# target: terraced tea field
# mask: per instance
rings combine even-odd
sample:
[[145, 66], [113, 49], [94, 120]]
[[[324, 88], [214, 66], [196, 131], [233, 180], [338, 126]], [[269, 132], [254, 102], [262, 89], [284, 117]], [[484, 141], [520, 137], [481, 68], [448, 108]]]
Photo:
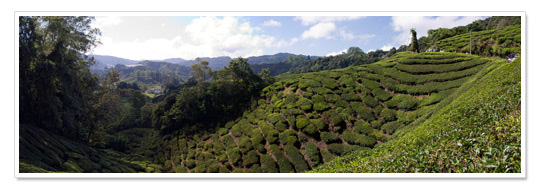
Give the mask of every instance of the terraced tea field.
[[314, 168], [323, 163], [356, 150], [366, 150], [386, 141], [399, 129], [432, 112], [432, 108], [451, 94], [471, 77], [488, 65], [489, 59], [469, 55], [452, 53], [424, 53], [418, 54], [400, 53], [392, 57], [374, 64], [352, 67], [336, 70], [289, 76], [265, 88], [261, 93], [261, 99], [252, 102], [251, 109], [245, 112], [242, 117], [218, 127], [212, 132], [187, 136], [180, 134], [165, 135], [161, 140], [167, 144], [151, 143], [141, 146], [150, 148], [145, 156], [154, 156], [154, 161], [164, 165], [163, 171], [186, 172], [303, 172]]
[[[476, 55], [495, 56], [507, 55], [511, 53], [521, 53], [521, 25], [513, 25], [501, 29], [487, 30], [472, 33], [472, 53]], [[464, 53], [469, 52], [470, 40], [471, 34], [467, 33], [444, 39], [436, 42], [433, 48], [438, 48], [450, 52], [457, 52]]]

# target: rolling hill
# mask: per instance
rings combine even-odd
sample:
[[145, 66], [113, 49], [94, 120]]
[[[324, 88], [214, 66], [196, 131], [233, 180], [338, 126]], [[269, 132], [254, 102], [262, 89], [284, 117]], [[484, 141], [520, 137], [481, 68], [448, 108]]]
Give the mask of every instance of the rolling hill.
[[335, 70], [289, 76], [264, 89], [259, 100], [252, 102], [251, 109], [245, 112], [242, 117], [211, 130], [192, 135], [186, 135], [179, 132], [166, 135], [153, 134], [140, 146], [139, 153], [163, 166], [163, 171], [188, 172], [304, 172], [316, 168], [320, 165], [351, 152], [374, 152], [389, 139], [400, 139], [395, 134], [406, 134], [402, 129], [413, 129], [441, 111], [450, 108], [446, 107], [466, 88], [483, 88], [473, 85], [485, 75], [501, 65], [503, 61], [456, 53], [423, 53], [419, 54], [399, 53], [394, 56], [374, 64], [358, 66]]

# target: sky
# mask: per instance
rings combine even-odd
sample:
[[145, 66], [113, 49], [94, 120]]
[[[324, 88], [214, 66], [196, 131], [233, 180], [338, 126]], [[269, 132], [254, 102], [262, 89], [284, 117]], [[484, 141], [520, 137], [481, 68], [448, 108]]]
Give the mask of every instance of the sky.
[[282, 52], [297, 54], [322, 56], [335, 55], [345, 51], [350, 47], [359, 47], [366, 52], [373, 51], [378, 49], [387, 50], [410, 42], [410, 28], [416, 28], [419, 37], [426, 36], [429, 29], [450, 28], [468, 24], [476, 20], [487, 18], [483, 16], [354, 16], [183, 16], [179, 17], [161, 16], [97, 16], [92, 26], [100, 29], [102, 33], [100, 40], [102, 44], [93, 49], [92, 54], [101, 55], [108, 55], [135, 60], [161, 60], [171, 58], [193, 59], [197, 57], [217, 57], [221, 56], [238, 57], [245, 57], [276, 54]]

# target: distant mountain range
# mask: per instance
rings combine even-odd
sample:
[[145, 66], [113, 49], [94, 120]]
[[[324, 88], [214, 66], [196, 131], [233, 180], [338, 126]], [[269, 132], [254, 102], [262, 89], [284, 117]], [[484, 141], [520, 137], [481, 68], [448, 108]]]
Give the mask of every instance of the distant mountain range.
[[[89, 57], [94, 57], [96, 64], [92, 66], [92, 70], [102, 70], [106, 67], [110, 68], [118, 64], [123, 65], [133, 65], [141, 62], [146, 60], [132, 60], [113, 56], [101, 55], [89, 55]], [[272, 55], [268, 55], [256, 56], [248, 57], [248, 63], [253, 64], [278, 63], [285, 61], [291, 56], [296, 56], [295, 54], [287, 53], [279, 53]], [[209, 66], [214, 70], [222, 69], [224, 67], [228, 66], [229, 62], [232, 58], [227, 56], [222, 56], [220, 57], [201, 57], [200, 60], [205, 60], [209, 62]], [[158, 60], [151, 60], [157, 62], [164, 62], [182, 65], [185, 66], [190, 66], [199, 61], [193, 60], [188, 60], [181, 58], [168, 58], [170, 59]], [[313, 59], [319, 56], [311, 56]]]

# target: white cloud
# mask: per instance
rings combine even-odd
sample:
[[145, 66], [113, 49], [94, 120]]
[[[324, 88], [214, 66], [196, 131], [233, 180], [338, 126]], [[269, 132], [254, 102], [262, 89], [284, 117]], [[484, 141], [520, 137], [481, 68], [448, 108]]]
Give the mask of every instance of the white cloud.
[[364, 34], [356, 35], [349, 31], [344, 29], [340, 29], [342, 30], [339, 30], [339, 35], [345, 40], [358, 40], [358, 42], [365, 44], [372, 38], [376, 36], [377, 35], [371, 34]]
[[333, 37], [329, 34], [334, 31], [336, 28], [335, 24], [334, 23], [330, 23], [324, 22], [323, 23], [319, 23], [313, 26], [301, 35], [302, 39], [314, 38], [315, 39], [324, 38], [322, 37], [329, 39]]
[[249, 22], [240, 23], [238, 19], [234, 17], [225, 17], [221, 18], [213, 17], [201, 17], [192, 20], [187, 26], [177, 33], [176, 37], [164, 38], [153, 38], [141, 40], [115, 40], [116, 38], [105, 36], [101, 37], [104, 45], [98, 47], [94, 50], [94, 54], [111, 55], [133, 59], [147, 59], [154, 60], [179, 57], [187, 59], [192, 59], [198, 57], [208, 57], [225, 56], [236, 57], [240, 56], [244, 57], [255, 56], [264, 54], [264, 49], [266, 48], [290, 46], [298, 41], [298, 38], [293, 38], [289, 40], [277, 39], [272, 36], [252, 34], [258, 28], [252, 27]]
[[324, 22], [335, 22], [351, 20], [355, 20], [365, 18], [365, 16], [299, 16], [294, 18], [296, 19], [294, 20], [299, 20], [301, 21], [303, 25], [307, 25]]
[[452, 16], [431, 17], [425, 16], [394, 16], [392, 18], [391, 25], [396, 32], [400, 32], [400, 34], [394, 37], [394, 43], [401, 44], [409, 44], [411, 35], [410, 30], [411, 28], [415, 28], [417, 32], [417, 39], [423, 36], [427, 36], [427, 31], [430, 29], [445, 28], [449, 28], [466, 25], [476, 20], [486, 18], [479, 16], [464, 16], [466, 17]]
[[282, 24], [279, 22], [272, 19], [268, 20], [263, 23], [263, 26], [270, 27], [281, 27]]
[[377, 51], [374, 49], [369, 49], [367, 52], [367, 53]]
[[328, 53], [326, 56], [332, 56], [341, 55], [342, 53], [346, 53], [348, 49], [345, 49], [340, 51]]
[[389, 44], [386, 45], [382, 46], [384, 47], [379, 48], [384, 51], [388, 51], [393, 48], [394, 48], [394, 46]]
[[120, 17], [116, 16], [98, 16], [97, 18], [96, 16], [94, 22], [92, 22], [92, 26], [95, 27], [96, 27], [112, 26], [120, 24], [122, 21], [122, 19]]

